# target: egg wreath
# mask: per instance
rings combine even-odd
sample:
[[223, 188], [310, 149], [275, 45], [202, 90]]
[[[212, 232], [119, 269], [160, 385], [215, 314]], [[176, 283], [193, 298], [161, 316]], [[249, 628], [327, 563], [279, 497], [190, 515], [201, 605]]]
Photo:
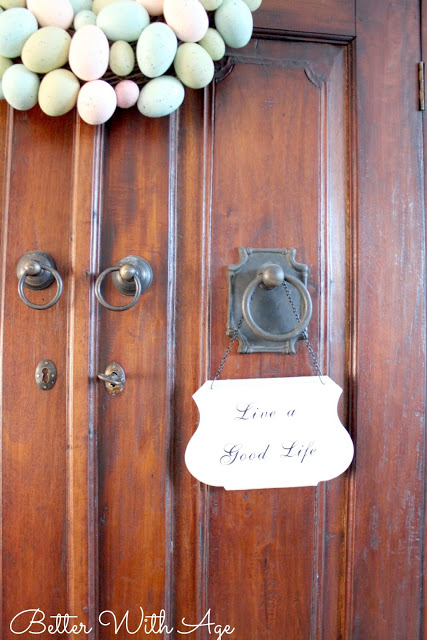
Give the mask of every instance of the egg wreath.
[[202, 89], [214, 78], [215, 64], [225, 57], [226, 46], [239, 49], [249, 43], [253, 28], [252, 12], [259, 8], [262, 0], [0, 0], [0, 98], [5, 100], [15, 109], [24, 111], [33, 108], [38, 102], [42, 111], [52, 117], [64, 115], [76, 106], [81, 119], [92, 125], [102, 124], [112, 116], [116, 108], [136, 107], [145, 117], [158, 117], [166, 116], [178, 109], [184, 100], [185, 88]]

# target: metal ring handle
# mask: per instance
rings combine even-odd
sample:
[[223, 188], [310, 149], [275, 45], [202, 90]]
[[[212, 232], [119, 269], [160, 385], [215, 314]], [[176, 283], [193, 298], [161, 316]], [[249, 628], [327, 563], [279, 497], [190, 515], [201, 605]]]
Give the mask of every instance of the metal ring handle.
[[110, 273], [119, 271], [122, 267], [119, 265], [111, 267], [104, 270], [99, 276], [96, 281], [95, 288], [95, 293], [98, 300], [104, 307], [112, 311], [124, 311], [134, 306], [138, 301], [141, 295], [143, 289], [139, 270], [136, 269], [132, 277], [135, 283], [136, 289], [135, 293], [131, 301], [127, 305], [119, 306], [114, 306], [108, 303], [104, 298], [101, 292], [101, 284], [105, 277]]
[[18, 284], [18, 292], [21, 299], [26, 305], [34, 309], [39, 310], [44, 310], [49, 308], [55, 305], [58, 301], [62, 294], [63, 288], [63, 284], [62, 279], [60, 275], [56, 269], [45, 264], [41, 265], [37, 263], [40, 267], [40, 271], [47, 271], [51, 273], [55, 279], [57, 284], [57, 290], [56, 294], [53, 299], [49, 302], [43, 305], [38, 305], [30, 301], [26, 296], [24, 290], [24, 286], [26, 278], [31, 274], [24, 272], [20, 278]]
[[[280, 284], [285, 280], [294, 286], [299, 292], [301, 296], [302, 310], [301, 318], [293, 330], [282, 334], [274, 334], [264, 330], [254, 321], [250, 307], [252, 297], [259, 285], [266, 284], [264, 278], [264, 272], [260, 272], [249, 284], [244, 293], [242, 300], [242, 311], [245, 322], [256, 336], [262, 339], [273, 342], [281, 342], [298, 337], [306, 328], [310, 320], [312, 312], [312, 306], [310, 294], [302, 282], [294, 276], [283, 273], [283, 278]], [[279, 285], [275, 285], [265, 288], [272, 288]], [[267, 265], [271, 267], [277, 265]]]

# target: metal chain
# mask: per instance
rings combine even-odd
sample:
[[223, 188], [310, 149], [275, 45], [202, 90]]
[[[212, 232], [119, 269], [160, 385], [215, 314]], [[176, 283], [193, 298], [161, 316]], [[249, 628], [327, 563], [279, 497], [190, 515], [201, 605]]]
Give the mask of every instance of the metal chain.
[[[233, 332], [230, 342], [211, 384], [211, 389], [213, 388], [213, 384], [219, 377], [225, 365], [227, 359], [236, 340], [244, 319], [243, 314]], [[322, 384], [325, 384], [322, 380], [322, 373], [318, 361], [308, 338], [307, 331], [305, 328], [301, 334], [307, 347], [316, 372]], [[300, 322], [300, 317], [297, 310], [285, 279], [283, 282], [283, 287], [291, 306], [297, 322]], [[251, 297], [251, 301], [255, 293], [255, 290]]]
[[[307, 331], [305, 328], [301, 334], [303, 338], [307, 347], [313, 364], [316, 372], [323, 385], [325, 383], [321, 380], [322, 374], [317, 358], [312, 347], [308, 338]], [[300, 322], [300, 317], [297, 310], [285, 279], [283, 282], [283, 287], [290, 303], [295, 316], [297, 322]]]

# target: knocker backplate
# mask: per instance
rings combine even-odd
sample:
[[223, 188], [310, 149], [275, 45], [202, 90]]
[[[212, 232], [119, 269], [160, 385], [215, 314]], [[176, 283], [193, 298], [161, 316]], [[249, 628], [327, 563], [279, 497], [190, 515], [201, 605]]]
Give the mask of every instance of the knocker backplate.
[[[242, 317], [242, 302], [245, 291], [266, 264], [276, 264], [283, 268], [284, 274], [297, 278], [306, 286], [307, 282], [308, 266], [295, 261], [296, 249], [265, 249], [239, 248], [239, 262], [235, 265], [228, 265], [228, 279], [229, 289], [227, 335], [231, 337], [235, 335], [239, 342], [238, 352], [243, 354], [256, 353], [273, 353], [294, 354], [296, 341], [303, 337], [301, 332], [299, 336], [280, 342], [274, 342], [260, 338], [255, 335]], [[280, 334], [287, 333], [293, 330], [297, 324], [295, 314], [282, 285], [268, 290], [262, 286], [258, 286], [254, 293], [250, 303], [252, 315], [258, 326], [273, 334]], [[297, 311], [301, 316], [301, 304], [300, 295], [296, 287], [289, 283], [288, 288]]]

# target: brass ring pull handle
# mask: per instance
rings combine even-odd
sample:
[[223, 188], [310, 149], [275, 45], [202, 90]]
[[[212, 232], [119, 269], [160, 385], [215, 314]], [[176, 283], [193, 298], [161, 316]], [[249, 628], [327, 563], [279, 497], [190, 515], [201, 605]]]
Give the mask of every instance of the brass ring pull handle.
[[[245, 291], [242, 300], [242, 311], [245, 322], [256, 336], [267, 341], [280, 342], [298, 337], [307, 327], [311, 317], [312, 311], [311, 297], [307, 289], [299, 279], [291, 275], [285, 273], [280, 265], [270, 264], [262, 268], [262, 271], [250, 282]], [[282, 285], [285, 280], [291, 284], [299, 291], [301, 298], [301, 319], [293, 329], [287, 333], [277, 334], [266, 331], [260, 327], [253, 318], [250, 305], [253, 296], [256, 290], [259, 285], [267, 289], [271, 289]]]
[[[56, 268], [55, 260], [48, 254], [41, 251], [33, 251], [24, 255], [17, 264], [18, 292], [21, 299], [26, 305], [34, 309], [39, 310], [47, 309], [55, 305], [58, 301], [62, 294], [63, 288], [63, 284], [62, 279]], [[57, 287], [57, 291], [53, 299], [49, 302], [45, 304], [39, 305], [32, 302], [26, 297], [24, 287], [33, 290], [41, 290], [50, 286], [56, 280]]]
[[[138, 301], [142, 293], [146, 291], [151, 284], [153, 275], [151, 267], [147, 261], [137, 256], [129, 256], [119, 261], [115, 266], [105, 269], [99, 276], [96, 281], [95, 288], [95, 293], [98, 300], [104, 307], [112, 311], [124, 311], [134, 306]], [[113, 283], [117, 290], [124, 295], [133, 296], [131, 301], [127, 304], [122, 306], [114, 306], [108, 303], [104, 298], [101, 291], [101, 286], [104, 279], [109, 273], [113, 273]]]

